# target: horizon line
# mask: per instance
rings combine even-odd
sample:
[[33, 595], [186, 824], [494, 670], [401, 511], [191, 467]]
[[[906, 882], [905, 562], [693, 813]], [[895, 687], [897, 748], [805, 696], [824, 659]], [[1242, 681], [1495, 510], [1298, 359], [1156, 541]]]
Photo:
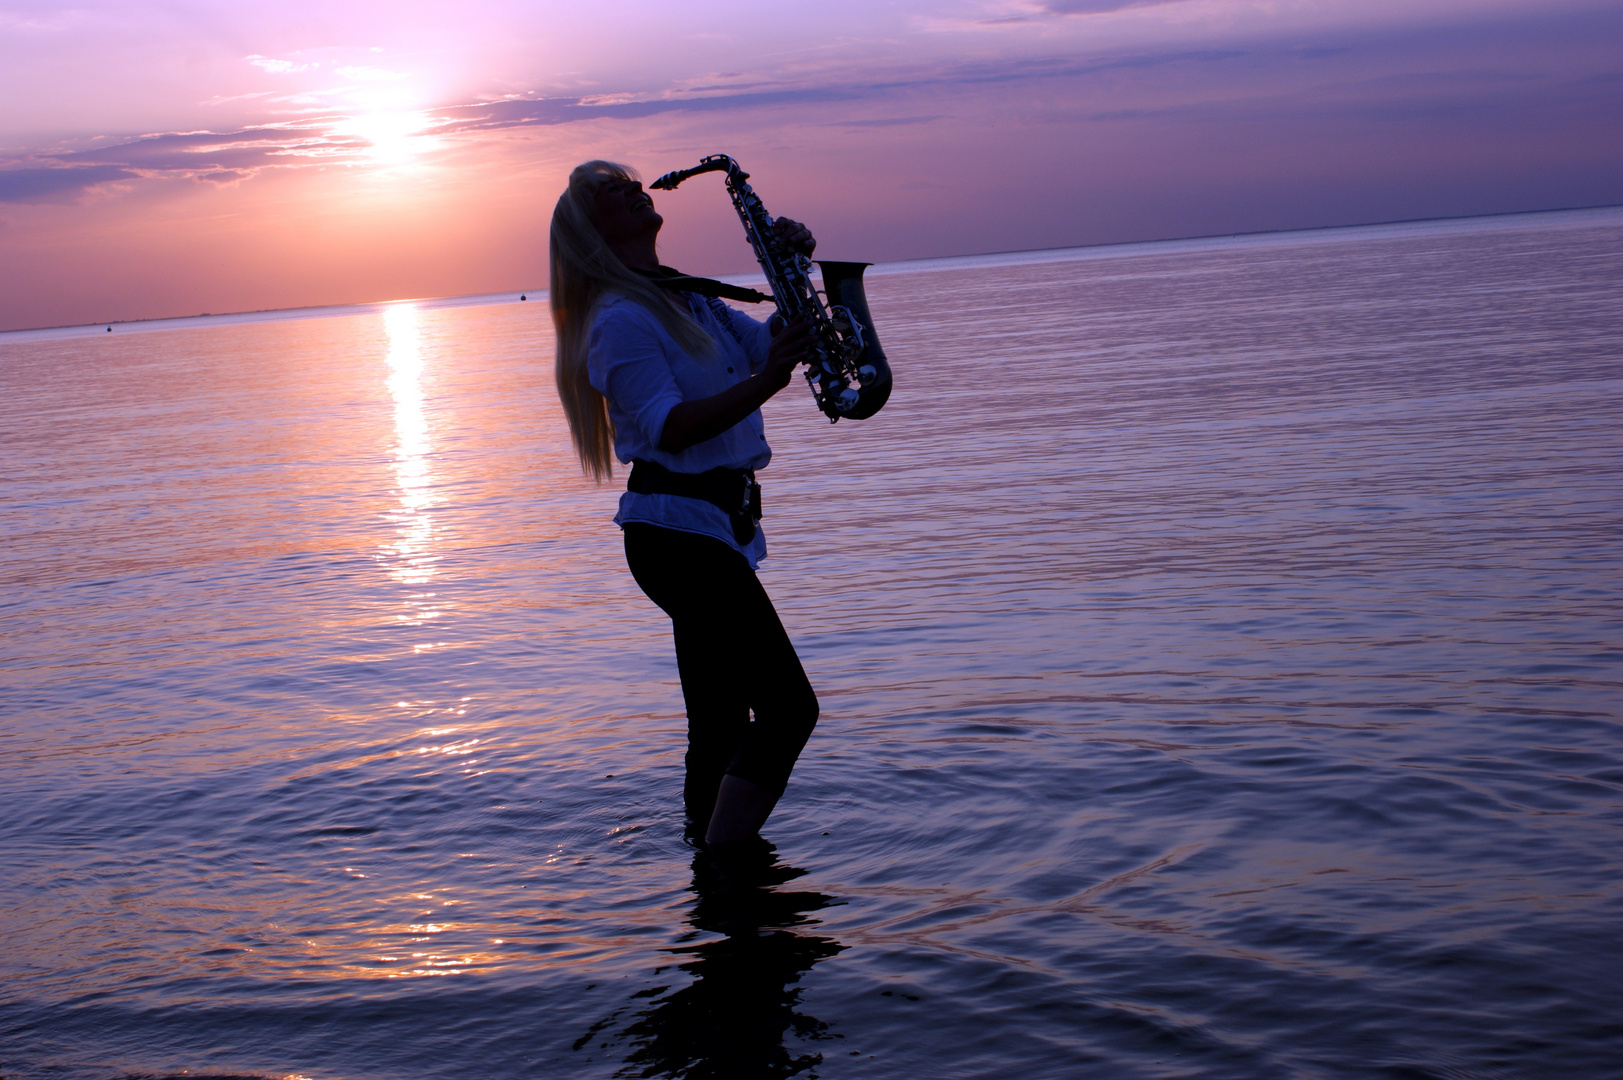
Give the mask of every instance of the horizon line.
[[[1318, 233], [1389, 226], [1425, 224], [1614, 209], [1623, 209], [1623, 202], [1463, 215], [1443, 215], [1341, 224], [1140, 239], [1091, 244], [1012, 249], [920, 257], [867, 264], [871, 266], [891, 268], [958, 259], [976, 259], [1070, 251], [1106, 251], [1115, 248]], [[433, 304], [437, 306], [480, 306], [478, 302], [514, 294], [523, 299], [533, 295], [538, 299], [549, 294], [550, 286], [543, 289], [520, 288], [487, 293], [342, 302], [286, 308], [268, 308], [180, 315], [150, 316], [145, 318], [14, 328], [0, 331], [0, 341], [12, 334], [84, 329], [95, 327], [141, 326], [148, 323], [269, 314], [336, 312], [345, 309], [364, 309], [406, 304]], [[758, 270], [720, 276], [721, 280], [759, 277]]]

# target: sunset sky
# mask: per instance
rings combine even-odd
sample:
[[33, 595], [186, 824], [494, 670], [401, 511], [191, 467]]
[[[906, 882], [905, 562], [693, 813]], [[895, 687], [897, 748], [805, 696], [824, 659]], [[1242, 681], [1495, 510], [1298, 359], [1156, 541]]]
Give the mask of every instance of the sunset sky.
[[[577, 4], [507, 0], [235, 3], [194, 0], [55, 3], [0, 1], [0, 329], [544, 287], [546, 221], [570, 166], [593, 156], [625, 161], [652, 177], [716, 151], [739, 158], [771, 211], [808, 220], [829, 257], [877, 260], [1623, 202], [1623, 5], [1613, 0], [821, 0], [813, 4], [607, 0]], [[752, 262], [718, 178], [705, 176], [657, 200], [666, 217], [664, 260], [695, 273], [743, 272]]]

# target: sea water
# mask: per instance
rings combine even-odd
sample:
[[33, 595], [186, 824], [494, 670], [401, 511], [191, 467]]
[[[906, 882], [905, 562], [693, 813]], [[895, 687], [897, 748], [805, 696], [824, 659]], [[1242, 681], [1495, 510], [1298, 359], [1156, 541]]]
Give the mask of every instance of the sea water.
[[0, 1074], [10, 1080], [222, 1075], [323, 1080], [598, 1077], [1601, 1078], [1623, 1069], [1623, 424], [1623, 211], [1598, 211], [892, 265], [871, 271], [869, 299], [897, 381], [891, 403], [870, 421], [827, 424], [797, 381], [768, 405], [764, 580], [817, 688], [824, 714], [767, 833], [777, 856], [742, 883], [718, 880], [681, 837], [682, 704], [667, 623], [631, 582], [611, 518], [618, 489], [581, 478], [551, 382], [551, 326], [538, 296], [462, 307], [404, 303], [310, 317], [0, 335], [4, 596], [0, 603]]

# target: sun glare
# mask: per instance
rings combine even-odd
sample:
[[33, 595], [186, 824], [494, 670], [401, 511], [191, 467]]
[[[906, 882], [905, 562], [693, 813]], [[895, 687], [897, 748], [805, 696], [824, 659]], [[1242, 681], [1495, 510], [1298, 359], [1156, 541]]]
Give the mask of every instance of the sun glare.
[[337, 131], [364, 141], [368, 144], [365, 154], [371, 162], [383, 165], [398, 165], [408, 163], [418, 155], [436, 145], [437, 140], [424, 133], [432, 123], [429, 117], [419, 112], [376, 112], [352, 117], [338, 125]]

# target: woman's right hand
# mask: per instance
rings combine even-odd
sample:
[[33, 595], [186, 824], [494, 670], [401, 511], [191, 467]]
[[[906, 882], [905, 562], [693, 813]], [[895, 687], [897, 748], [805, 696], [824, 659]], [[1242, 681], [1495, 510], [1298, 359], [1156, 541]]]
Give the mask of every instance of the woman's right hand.
[[774, 336], [767, 353], [766, 362], [759, 372], [708, 398], [681, 402], [669, 410], [658, 444], [660, 450], [675, 453], [720, 434], [742, 420], [787, 385], [796, 365], [811, 360], [815, 341], [809, 322], [803, 317], [779, 329]]
[[772, 387], [774, 393], [787, 385], [795, 367], [810, 360], [813, 352], [814, 338], [809, 320], [804, 315], [785, 326], [773, 337], [761, 375]]

